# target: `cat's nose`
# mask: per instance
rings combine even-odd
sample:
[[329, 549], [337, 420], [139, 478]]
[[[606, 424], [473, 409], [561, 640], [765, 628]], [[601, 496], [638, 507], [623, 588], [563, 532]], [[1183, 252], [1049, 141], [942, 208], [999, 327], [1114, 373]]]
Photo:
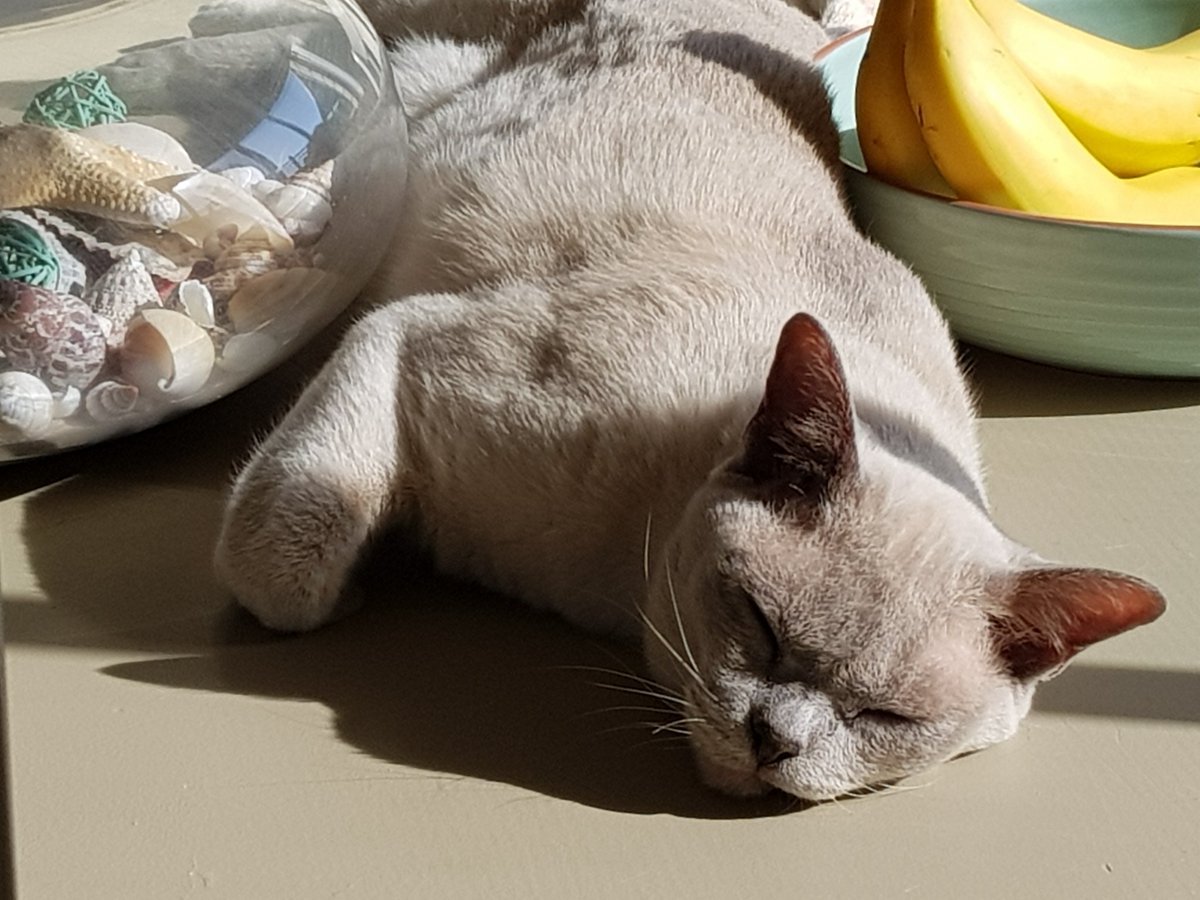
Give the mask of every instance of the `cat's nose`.
[[780, 735], [761, 711], [756, 710], [751, 712], [749, 720], [752, 748], [760, 768], [774, 766], [799, 755], [799, 746], [797, 742]]

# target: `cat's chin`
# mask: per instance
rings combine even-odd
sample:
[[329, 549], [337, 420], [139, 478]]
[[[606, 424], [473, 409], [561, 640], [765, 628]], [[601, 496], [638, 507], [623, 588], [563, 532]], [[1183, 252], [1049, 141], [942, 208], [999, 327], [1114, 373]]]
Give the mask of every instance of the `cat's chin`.
[[776, 788], [759, 778], [756, 773], [717, 762], [697, 754], [696, 759], [698, 771], [703, 782], [709, 786], [728, 795], [743, 797], [757, 797], [768, 793]]

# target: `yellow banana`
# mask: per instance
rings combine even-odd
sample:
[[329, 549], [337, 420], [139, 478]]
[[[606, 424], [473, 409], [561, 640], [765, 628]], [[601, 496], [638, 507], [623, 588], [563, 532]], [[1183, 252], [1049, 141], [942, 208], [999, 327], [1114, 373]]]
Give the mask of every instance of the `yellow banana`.
[[1200, 28], [1174, 40], [1148, 49], [1153, 52], [1189, 56], [1193, 58], [1200, 58]]
[[903, 56], [912, 10], [912, 0], [880, 0], [858, 75], [855, 102], [858, 138], [868, 171], [873, 175], [895, 185], [947, 195], [953, 194], [935, 166], [922, 137], [919, 125], [912, 111], [905, 85]]
[[1020, 0], [970, 0], [1014, 59], [1085, 146], [1103, 163], [1118, 175], [1138, 175], [1172, 166], [1185, 166], [1200, 162], [1200, 60], [1175, 52], [1149, 52], [1124, 46], [1075, 28], [1021, 4]]
[[1054, 216], [1084, 220], [1169, 225], [1200, 225], [1200, 167], [1176, 167], [1135, 178], [1119, 178], [1093, 157], [1071, 132], [1012, 57], [969, 0], [916, 0], [905, 55], [905, 76], [912, 105], [936, 164], [960, 198]]

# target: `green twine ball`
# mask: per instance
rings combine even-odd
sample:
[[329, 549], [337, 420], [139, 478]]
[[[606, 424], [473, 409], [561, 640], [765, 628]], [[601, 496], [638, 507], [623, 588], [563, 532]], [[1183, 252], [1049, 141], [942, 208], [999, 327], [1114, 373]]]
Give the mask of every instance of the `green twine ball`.
[[127, 106], [111, 89], [105, 77], [95, 70], [79, 70], [52, 84], [34, 97], [24, 114], [23, 121], [30, 124], [72, 129], [100, 124], [126, 121]]
[[13, 219], [0, 219], [0, 279], [25, 282], [32, 285], [54, 287], [59, 275], [60, 263], [54, 251], [34, 228]]

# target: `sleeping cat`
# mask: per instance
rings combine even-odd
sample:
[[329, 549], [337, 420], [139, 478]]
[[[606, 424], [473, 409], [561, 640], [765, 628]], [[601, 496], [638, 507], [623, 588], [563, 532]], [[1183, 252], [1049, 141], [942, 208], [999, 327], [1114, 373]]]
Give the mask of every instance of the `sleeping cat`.
[[403, 224], [378, 285], [378, 307], [364, 317], [235, 481], [215, 559], [220, 577], [261, 621], [280, 630], [309, 630], [352, 608], [351, 572], [368, 542], [387, 522], [410, 522], [438, 566], [588, 627], [641, 640], [650, 672], [681, 711], [702, 777], [721, 790], [747, 795], [775, 788], [814, 801], [904, 776], [1013, 735], [1037, 685], [1085, 646], [1157, 617], [1164, 601], [1149, 584], [1117, 573], [1051, 566], [997, 530], [987, 512], [971, 403], [946, 327], [914, 274], [855, 230], [844, 205], [828, 104], [811, 56], [827, 37], [813, 17], [781, 0], [376, 0], [363, 4], [393, 44], [395, 65], [411, 119], [412, 170]]

